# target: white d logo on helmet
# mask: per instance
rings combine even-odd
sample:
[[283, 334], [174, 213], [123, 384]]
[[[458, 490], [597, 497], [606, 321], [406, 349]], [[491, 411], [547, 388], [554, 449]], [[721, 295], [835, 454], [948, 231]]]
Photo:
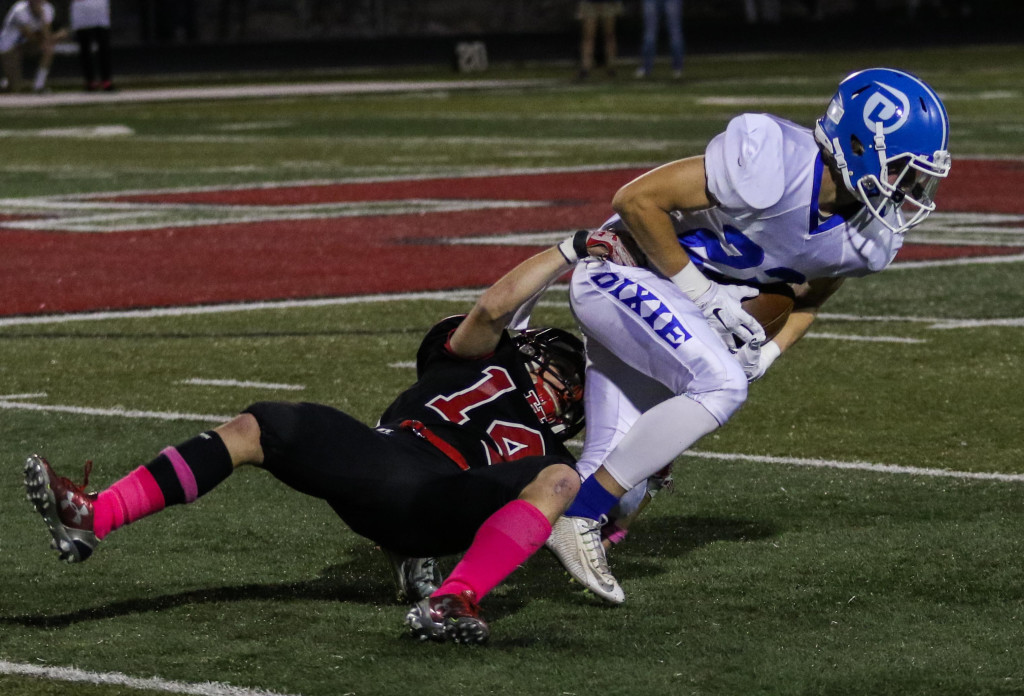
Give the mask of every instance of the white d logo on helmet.
[[890, 86], [875, 81], [874, 85], [875, 89], [868, 98], [864, 106], [863, 115], [865, 124], [873, 134], [876, 130], [876, 123], [881, 123], [883, 127], [882, 134], [889, 134], [899, 129], [907, 120], [910, 114], [909, 99], [904, 93]]

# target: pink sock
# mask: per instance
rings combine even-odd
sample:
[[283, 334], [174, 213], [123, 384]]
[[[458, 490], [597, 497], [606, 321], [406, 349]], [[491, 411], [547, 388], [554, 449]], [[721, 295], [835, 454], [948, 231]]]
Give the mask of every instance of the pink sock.
[[146, 467], [141, 466], [100, 493], [94, 504], [94, 532], [98, 539], [102, 539], [112, 531], [126, 524], [145, 516], [162, 510], [165, 506], [164, 496], [152, 474]]
[[434, 595], [458, 594], [466, 590], [472, 591], [478, 601], [500, 583], [544, 544], [551, 532], [551, 525], [545, 516], [534, 506], [526, 501], [517, 499], [505, 505], [485, 521], [476, 534], [472, 545]]

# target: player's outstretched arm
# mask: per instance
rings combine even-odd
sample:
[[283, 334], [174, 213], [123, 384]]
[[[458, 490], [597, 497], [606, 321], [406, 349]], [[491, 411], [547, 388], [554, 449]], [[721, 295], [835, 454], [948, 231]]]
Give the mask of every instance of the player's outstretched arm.
[[451, 336], [449, 347], [455, 354], [466, 357], [474, 357], [488, 354], [496, 348], [502, 333], [513, 317], [517, 309], [550, 283], [571, 268], [558, 247], [552, 247], [524, 261], [507, 273], [481, 295], [467, 317]]

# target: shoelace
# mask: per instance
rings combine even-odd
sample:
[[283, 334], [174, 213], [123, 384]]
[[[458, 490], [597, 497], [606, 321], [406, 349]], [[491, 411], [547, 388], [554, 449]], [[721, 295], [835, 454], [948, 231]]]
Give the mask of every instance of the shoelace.
[[64, 485], [81, 494], [85, 494], [85, 490], [88, 485], [93, 466], [93, 462], [91, 459], [86, 461], [83, 474], [83, 480], [80, 485], [75, 483], [69, 479], [58, 475], [57, 477]]
[[[583, 532], [584, 543], [588, 551], [588, 556], [597, 562], [597, 572], [604, 576], [610, 577], [611, 573], [603, 547], [600, 534], [601, 524], [599, 520], [597, 524]], [[606, 583], [611, 581], [606, 579]]]

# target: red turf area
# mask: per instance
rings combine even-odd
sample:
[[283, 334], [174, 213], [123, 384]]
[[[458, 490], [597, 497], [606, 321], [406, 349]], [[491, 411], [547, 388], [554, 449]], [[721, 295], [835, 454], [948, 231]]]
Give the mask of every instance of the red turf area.
[[[107, 200], [176, 204], [185, 203], [231, 206], [438, 199], [541, 201], [539, 207], [338, 218], [300, 221], [272, 221], [108, 233], [74, 233], [9, 229], [0, 217], [4, 253], [0, 261], [0, 315], [68, 312], [103, 309], [442, 289], [483, 286], [537, 249], [525, 246], [449, 244], [451, 238], [565, 230], [600, 225], [610, 214], [609, 201], [617, 188], [641, 172], [636, 169], [594, 172], [571, 172], [494, 177], [450, 178], [111, 197]], [[950, 180], [943, 185], [940, 202], [944, 211], [1024, 213], [1024, 203], [993, 188], [994, 181], [1015, 192], [1024, 184], [1024, 167], [1018, 162], [957, 162]], [[907, 245], [900, 260], [928, 259], [1021, 252], [1018, 248]]]

